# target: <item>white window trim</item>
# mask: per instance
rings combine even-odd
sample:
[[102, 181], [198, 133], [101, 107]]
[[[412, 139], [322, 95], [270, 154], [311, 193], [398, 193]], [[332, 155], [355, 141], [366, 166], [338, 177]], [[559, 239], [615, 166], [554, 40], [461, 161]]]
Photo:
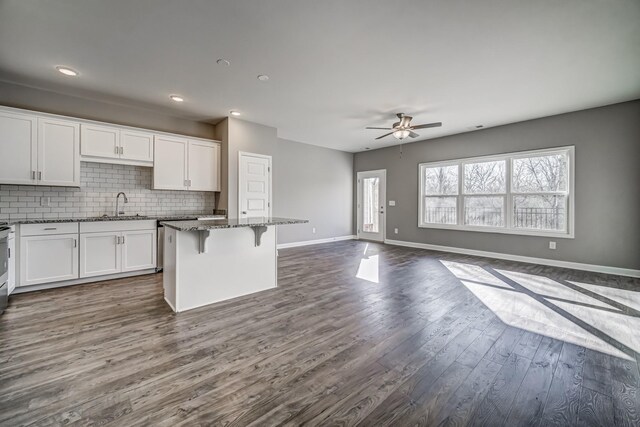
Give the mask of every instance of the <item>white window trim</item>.
[[[420, 163], [418, 167], [419, 190], [418, 195], [418, 228], [425, 228], [505, 234], [574, 239], [575, 232], [575, 145], [545, 149], [532, 150], [484, 156], [432, 162]], [[463, 168], [466, 163], [493, 161], [506, 160], [506, 193], [496, 193], [495, 196], [505, 197], [505, 227], [495, 227], [464, 225], [464, 185]], [[511, 189], [513, 186], [511, 170], [513, 160], [518, 158], [529, 157], [533, 155], [551, 155], [554, 154], [566, 154], [568, 159], [567, 165], [568, 187], [568, 194], [558, 192], [512, 193]], [[428, 167], [453, 166], [458, 165], [458, 194], [453, 196], [457, 197], [457, 218], [458, 224], [443, 224], [423, 223], [424, 193], [424, 169]], [[551, 195], [558, 194], [567, 196], [566, 207], [567, 211], [566, 220], [566, 230], [560, 231], [544, 231], [532, 229], [514, 228], [512, 223], [513, 219], [512, 213], [514, 196], [523, 195]], [[467, 196], [482, 196], [479, 194], [468, 194]]]

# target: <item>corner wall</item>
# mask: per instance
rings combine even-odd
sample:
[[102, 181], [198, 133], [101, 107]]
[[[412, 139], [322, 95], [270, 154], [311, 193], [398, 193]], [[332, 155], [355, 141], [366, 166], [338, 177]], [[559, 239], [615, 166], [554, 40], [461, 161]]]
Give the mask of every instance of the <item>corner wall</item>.
[[[228, 176], [228, 210], [230, 218], [238, 215], [238, 151], [247, 152], [272, 156], [272, 166], [273, 216], [308, 219], [310, 223], [278, 227], [278, 244], [349, 236], [353, 234], [353, 192], [352, 188], [353, 166], [353, 154], [282, 139], [277, 137], [277, 129], [233, 118], [228, 118]], [[312, 227], [316, 227], [316, 234], [312, 233]]]
[[[359, 171], [387, 169], [387, 200], [396, 200], [396, 206], [386, 208], [387, 239], [581, 263], [640, 270], [640, 100], [613, 105], [419, 142], [390, 147], [356, 154], [354, 160], [354, 176]], [[418, 163], [564, 146], [575, 145], [575, 239], [564, 239], [466, 231], [418, 228]], [[548, 249], [549, 240], [557, 241], [557, 250]], [[396, 226], [400, 233], [392, 234]]]

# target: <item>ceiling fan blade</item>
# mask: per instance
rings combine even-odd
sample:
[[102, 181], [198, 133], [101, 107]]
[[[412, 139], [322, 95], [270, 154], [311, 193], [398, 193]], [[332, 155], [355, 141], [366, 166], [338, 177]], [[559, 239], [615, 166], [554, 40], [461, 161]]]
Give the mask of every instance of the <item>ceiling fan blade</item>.
[[378, 140], [393, 134], [393, 132], [392, 132], [385, 134], [379, 137], [375, 138], [375, 140]]
[[412, 138], [420, 137], [418, 136], [420, 135], [412, 131], [410, 131], [409, 136]]
[[435, 123], [424, 124], [420, 125], [412, 126], [412, 129], [421, 129], [437, 127], [441, 127], [443, 123], [439, 122], [435, 122]]
[[368, 129], [383, 130], [390, 130], [393, 128], [383, 127], [367, 127], [364, 129]]

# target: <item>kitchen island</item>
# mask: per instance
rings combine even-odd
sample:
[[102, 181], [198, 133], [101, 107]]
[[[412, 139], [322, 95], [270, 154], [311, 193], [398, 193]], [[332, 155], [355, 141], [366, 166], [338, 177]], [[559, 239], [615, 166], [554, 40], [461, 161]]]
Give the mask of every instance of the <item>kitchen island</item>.
[[276, 230], [277, 226], [306, 223], [306, 220], [270, 217], [258, 217], [256, 218], [162, 222], [165, 228], [164, 243], [164, 270], [163, 283], [165, 300], [175, 312], [185, 311], [220, 301], [277, 287], [277, 241]]

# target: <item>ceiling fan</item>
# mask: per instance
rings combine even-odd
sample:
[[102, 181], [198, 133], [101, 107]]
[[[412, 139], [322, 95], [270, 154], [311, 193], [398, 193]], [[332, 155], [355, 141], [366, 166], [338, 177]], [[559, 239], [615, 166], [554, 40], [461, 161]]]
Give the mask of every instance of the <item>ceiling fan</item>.
[[437, 127], [443, 126], [441, 122], [437, 122], [413, 126], [411, 123], [412, 117], [408, 116], [403, 113], [397, 113], [396, 116], [398, 117], [399, 121], [393, 124], [391, 128], [379, 127], [366, 127], [366, 129], [390, 130], [392, 131], [374, 139], [378, 140], [391, 135], [400, 140], [410, 137], [415, 138], [420, 135], [413, 130]]

